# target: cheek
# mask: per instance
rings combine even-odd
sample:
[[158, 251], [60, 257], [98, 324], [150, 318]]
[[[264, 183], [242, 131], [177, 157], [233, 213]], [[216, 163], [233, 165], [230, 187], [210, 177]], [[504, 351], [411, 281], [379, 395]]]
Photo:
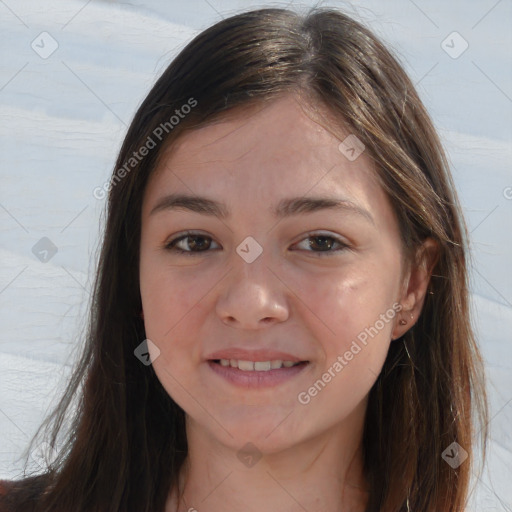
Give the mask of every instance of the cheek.
[[304, 320], [309, 327], [314, 338], [318, 340], [322, 354], [322, 360], [318, 371], [327, 371], [338, 359], [338, 355], [343, 358], [344, 373], [352, 375], [350, 380], [367, 379], [360, 372], [364, 369], [368, 369], [371, 384], [372, 373], [378, 374], [386, 358], [397, 311], [393, 308], [397, 295], [399, 280], [399, 260], [381, 261], [376, 259], [373, 263], [361, 261], [341, 268], [319, 278], [297, 280], [301, 287], [301, 295], [308, 306], [301, 312], [308, 320]]
[[[316, 285], [304, 290], [304, 295], [310, 298], [309, 302], [315, 305], [313, 312], [308, 317], [319, 327], [313, 334], [321, 344], [323, 357], [318, 363], [314, 377], [309, 384], [303, 388], [298, 398], [300, 403], [306, 406], [305, 411], [318, 411], [327, 423], [334, 423], [347, 416], [361, 403], [370, 391], [380, 372], [387, 356], [396, 311], [393, 307], [397, 286], [396, 280], [392, 278], [393, 272], [379, 274], [376, 278], [376, 268], [367, 267], [366, 271], [360, 266], [351, 270], [324, 280], [316, 281]], [[305, 422], [311, 422], [310, 427], [314, 429], [316, 414], [306, 415]], [[317, 323], [315, 316], [319, 317], [322, 321]]]
[[194, 313], [194, 308], [198, 305], [209, 288], [207, 280], [197, 278], [193, 266], [181, 267], [173, 266], [157, 255], [143, 255], [141, 256], [140, 277], [140, 290], [144, 313], [144, 321], [148, 338], [152, 337], [162, 343], [172, 337], [173, 333], [185, 322], [190, 326], [189, 319]]
[[215, 305], [212, 301], [216, 286], [222, 277], [218, 270], [209, 272], [201, 271], [192, 263], [180, 266], [172, 265], [156, 256], [147, 258], [141, 254], [140, 281], [141, 298], [144, 310], [144, 321], [146, 337], [156, 344], [160, 352], [153, 364], [154, 369], [160, 381], [168, 393], [181, 405], [191, 399], [183, 389], [193, 387], [197, 378], [197, 368], [202, 360], [203, 341], [209, 334], [204, 332], [205, 318], [214, 311]]
[[373, 265], [365, 268], [361, 265], [354, 266], [313, 281], [302, 280], [300, 289], [308, 305], [312, 305], [312, 310], [324, 323], [327, 330], [335, 337], [353, 328], [364, 329], [367, 325], [375, 323], [383, 313], [391, 307], [397, 295], [398, 283], [392, 271], [382, 272]]
[[197, 316], [199, 312], [199, 304], [207, 289], [199, 286], [196, 280], [184, 277], [188, 272], [181, 272], [163, 265], [150, 265], [146, 267], [141, 264], [140, 283], [141, 295], [144, 311], [144, 321], [146, 337], [158, 346], [158, 357], [152, 359], [153, 368], [159, 380], [166, 391], [179, 406], [190, 408], [190, 397], [185, 390], [193, 387], [191, 381], [197, 372], [197, 365], [201, 357], [199, 344], [193, 342], [199, 337], [197, 330], [201, 324]]

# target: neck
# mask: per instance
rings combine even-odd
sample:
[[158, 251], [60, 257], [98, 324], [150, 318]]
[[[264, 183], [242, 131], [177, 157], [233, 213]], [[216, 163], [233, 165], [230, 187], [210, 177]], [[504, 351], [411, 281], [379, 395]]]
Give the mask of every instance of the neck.
[[261, 458], [249, 468], [242, 464], [235, 449], [216, 442], [197, 425], [187, 422], [187, 437], [189, 441], [189, 453], [180, 474], [180, 488], [171, 490], [166, 512], [224, 512], [228, 510], [244, 510], [248, 512], [259, 512], [263, 510], [270, 512], [297, 512], [305, 510], [321, 510], [325, 512], [365, 512], [368, 495], [368, 489], [363, 470], [362, 442], [362, 424], [364, 415], [356, 415], [356, 421], [361, 428], [344, 428], [339, 425], [320, 435], [279, 451], [261, 454]]

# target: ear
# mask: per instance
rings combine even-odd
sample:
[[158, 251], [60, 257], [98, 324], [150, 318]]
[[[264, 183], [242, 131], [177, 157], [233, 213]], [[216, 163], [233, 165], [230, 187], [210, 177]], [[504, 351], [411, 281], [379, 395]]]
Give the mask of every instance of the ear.
[[402, 283], [401, 296], [398, 301], [403, 308], [395, 318], [395, 322], [392, 334], [392, 340], [396, 339], [402, 336], [415, 324], [421, 313], [433, 269], [438, 261], [439, 255], [439, 247], [438, 242], [431, 238], [427, 238], [417, 250], [415, 256], [414, 261], [410, 263], [408, 271], [406, 272]]

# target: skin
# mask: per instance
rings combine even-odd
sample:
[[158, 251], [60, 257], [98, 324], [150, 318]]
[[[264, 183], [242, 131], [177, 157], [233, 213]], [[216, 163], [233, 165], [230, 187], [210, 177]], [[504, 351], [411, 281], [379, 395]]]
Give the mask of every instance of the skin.
[[[296, 512], [320, 510], [328, 512], [364, 511], [368, 487], [362, 472], [361, 440], [368, 394], [383, 365], [391, 342], [412, 326], [421, 310], [430, 274], [429, 265], [404, 266], [398, 224], [388, 199], [377, 180], [373, 161], [364, 152], [352, 162], [337, 148], [343, 139], [326, 130], [296, 96], [291, 94], [186, 134], [166, 153], [149, 181], [143, 200], [140, 263], [140, 288], [147, 336], [161, 352], [152, 352], [154, 370], [167, 392], [186, 412], [189, 455], [180, 477], [184, 497], [178, 509], [216, 512], [231, 510]], [[310, 362], [304, 371], [289, 381], [269, 389], [243, 389], [223, 380], [210, 369], [204, 358], [213, 351], [235, 346], [279, 349]], [[323, 389], [305, 405], [298, 400], [299, 393], [306, 391], [348, 350], [358, 335], [398, 302], [404, 308], [382, 327]], [[320, 196], [345, 198], [367, 212], [373, 220], [352, 211], [322, 210], [275, 219], [270, 211], [282, 198]], [[223, 203], [232, 215], [225, 219], [183, 209], [150, 212], [161, 197], [170, 193], [198, 194]], [[249, 264], [235, 250], [248, 235], [254, 238], [264, 251]], [[182, 240], [177, 247], [196, 253], [183, 256], [163, 247], [189, 229], [206, 238]], [[236, 455], [250, 441], [262, 457], [252, 468], [244, 465]], [[177, 511], [176, 489], [171, 489], [166, 511]], [[330, 239], [332, 247], [315, 237], [323, 235], [338, 238], [346, 247]], [[426, 254], [433, 254], [433, 241], [425, 242]]]

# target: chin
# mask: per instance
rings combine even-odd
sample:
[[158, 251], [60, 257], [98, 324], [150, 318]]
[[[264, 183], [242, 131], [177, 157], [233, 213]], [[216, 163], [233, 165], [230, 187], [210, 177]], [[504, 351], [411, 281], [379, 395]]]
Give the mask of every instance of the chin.
[[[291, 447], [299, 440], [300, 434], [292, 431], [287, 423], [287, 416], [291, 413], [287, 412], [272, 412], [269, 407], [266, 411], [264, 407], [254, 407], [252, 411], [247, 411], [248, 405], [243, 412], [232, 411], [226, 416], [218, 415], [219, 422], [225, 429], [220, 428], [216, 429], [216, 433], [221, 436], [222, 442], [230, 446], [234, 449], [238, 450], [249, 442], [253, 444], [262, 452], [269, 453], [280, 451]], [[207, 425], [212, 425], [210, 420]]]

